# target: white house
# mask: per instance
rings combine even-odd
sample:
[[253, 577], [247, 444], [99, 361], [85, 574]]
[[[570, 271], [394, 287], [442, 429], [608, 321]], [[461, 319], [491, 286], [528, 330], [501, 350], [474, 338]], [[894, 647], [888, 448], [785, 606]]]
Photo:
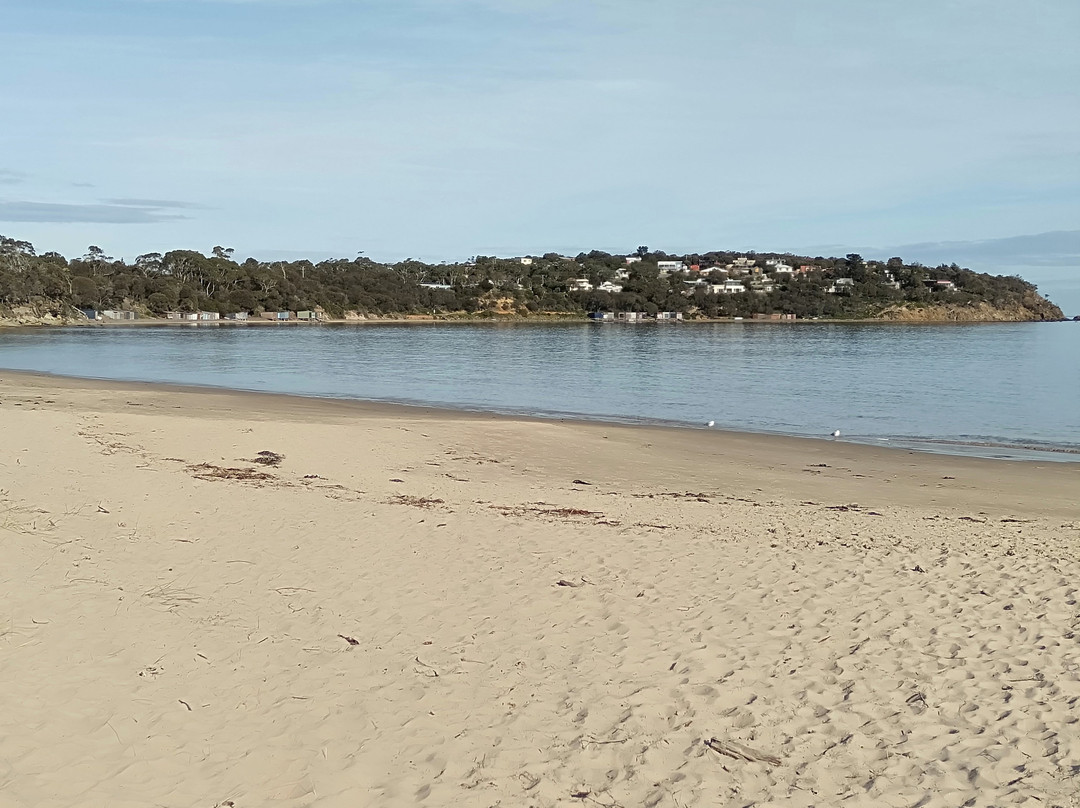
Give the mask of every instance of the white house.
[[642, 258], [638, 256], [628, 256], [624, 259], [627, 265], [641, 262]]
[[600, 291], [611, 293], [617, 293], [622, 292], [623, 286], [615, 284], [609, 281], [605, 281], [596, 288]]
[[533, 258], [529, 257], [523, 257], [519, 259], [520, 264], [523, 265], [528, 266], [533, 264]]
[[685, 271], [686, 267], [682, 261], [658, 261], [657, 263], [658, 269], [662, 272], [680, 272]]
[[926, 286], [933, 290], [940, 291], [955, 291], [956, 289], [955, 284], [949, 280], [939, 279], [941, 280], [928, 280], [924, 281]]
[[621, 280], [628, 280], [630, 276], [630, 271], [625, 269], [618, 269], [615, 274], [616, 279]]
[[730, 279], [721, 284], [717, 284], [713, 285], [713, 289], [714, 293], [718, 293], [731, 294], [746, 292], [746, 287], [741, 281]]
[[594, 287], [588, 279], [584, 278], [579, 278], [577, 279], [573, 279], [569, 282], [570, 290], [573, 291], [592, 291]]
[[794, 269], [795, 268], [782, 262], [777, 262], [771, 266], [771, 271], [776, 275], [794, 275]]

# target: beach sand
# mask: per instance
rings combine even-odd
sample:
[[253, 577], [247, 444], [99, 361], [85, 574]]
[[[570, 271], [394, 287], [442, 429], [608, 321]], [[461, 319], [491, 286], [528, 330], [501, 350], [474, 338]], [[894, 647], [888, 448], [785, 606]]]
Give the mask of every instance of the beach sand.
[[0, 372], [0, 694], [0, 806], [573, 806], [1077, 806], [1080, 777], [1080, 464], [989, 461], [779, 437], [512, 418], [275, 396], [74, 380]]

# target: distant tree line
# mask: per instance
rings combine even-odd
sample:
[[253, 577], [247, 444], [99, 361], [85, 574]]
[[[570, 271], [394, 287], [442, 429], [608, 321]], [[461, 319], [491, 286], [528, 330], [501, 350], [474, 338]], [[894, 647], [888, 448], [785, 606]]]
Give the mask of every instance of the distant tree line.
[[[38, 253], [31, 243], [0, 235], [0, 306], [30, 305], [56, 310], [84, 308], [128, 308], [150, 316], [172, 311], [253, 312], [323, 308], [333, 318], [352, 311], [366, 316], [427, 315], [581, 315], [597, 311], [681, 312], [687, 317], [749, 317], [755, 314], [787, 313], [802, 318], [869, 318], [892, 306], [943, 303], [961, 306], [982, 303], [997, 307], [1024, 307], [1041, 319], [1061, 319], [1061, 310], [1038, 295], [1035, 286], [1016, 276], [991, 276], [951, 264], [929, 267], [895, 258], [881, 263], [853, 254], [840, 258], [721, 251], [677, 256], [639, 246], [629, 264], [626, 256], [594, 251], [571, 257], [550, 253], [530, 260], [477, 256], [466, 262], [432, 264], [411, 259], [384, 264], [365, 257], [319, 261], [235, 261], [232, 249], [216, 245], [207, 256], [192, 249], [143, 254], [131, 261], [108, 256], [99, 246], [90, 246], [85, 254], [71, 260], [55, 252]], [[740, 274], [759, 289], [730, 294], [713, 292], [713, 285]], [[680, 261], [694, 270], [667, 273], [657, 265], [662, 261]], [[931, 280], [950, 280], [955, 288], [946, 295], [927, 286]], [[777, 261], [801, 269], [797, 274], [775, 273]], [[751, 267], [739, 273], [726, 269], [738, 257]], [[585, 279], [593, 290], [575, 291], [573, 280]], [[621, 291], [600, 291], [605, 281], [621, 287]], [[839, 291], [836, 280], [850, 278]]]

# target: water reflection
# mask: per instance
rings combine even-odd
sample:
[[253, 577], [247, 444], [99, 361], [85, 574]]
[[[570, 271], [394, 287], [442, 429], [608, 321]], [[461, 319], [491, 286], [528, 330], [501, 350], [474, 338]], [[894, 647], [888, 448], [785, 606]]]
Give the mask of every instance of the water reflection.
[[312, 395], [393, 401], [508, 412], [702, 424], [710, 419], [727, 428], [822, 436], [837, 428], [854, 439], [913, 438], [995, 444], [1080, 446], [1080, 328], [1070, 324], [1014, 324], [959, 326], [836, 324], [807, 325], [725, 324], [633, 325], [591, 324], [487, 324], [290, 327], [107, 328], [0, 332], [0, 366], [88, 377], [173, 382]]

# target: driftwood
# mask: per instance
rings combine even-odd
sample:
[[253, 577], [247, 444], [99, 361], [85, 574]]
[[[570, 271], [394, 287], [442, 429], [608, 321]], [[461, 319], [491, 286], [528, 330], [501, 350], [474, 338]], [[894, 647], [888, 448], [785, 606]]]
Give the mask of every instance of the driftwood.
[[738, 760], [750, 762], [762, 762], [776, 767], [782, 763], [780, 758], [757, 751], [736, 742], [728, 741], [722, 741], [714, 737], [709, 739], [704, 742], [706, 746], [720, 754]]

